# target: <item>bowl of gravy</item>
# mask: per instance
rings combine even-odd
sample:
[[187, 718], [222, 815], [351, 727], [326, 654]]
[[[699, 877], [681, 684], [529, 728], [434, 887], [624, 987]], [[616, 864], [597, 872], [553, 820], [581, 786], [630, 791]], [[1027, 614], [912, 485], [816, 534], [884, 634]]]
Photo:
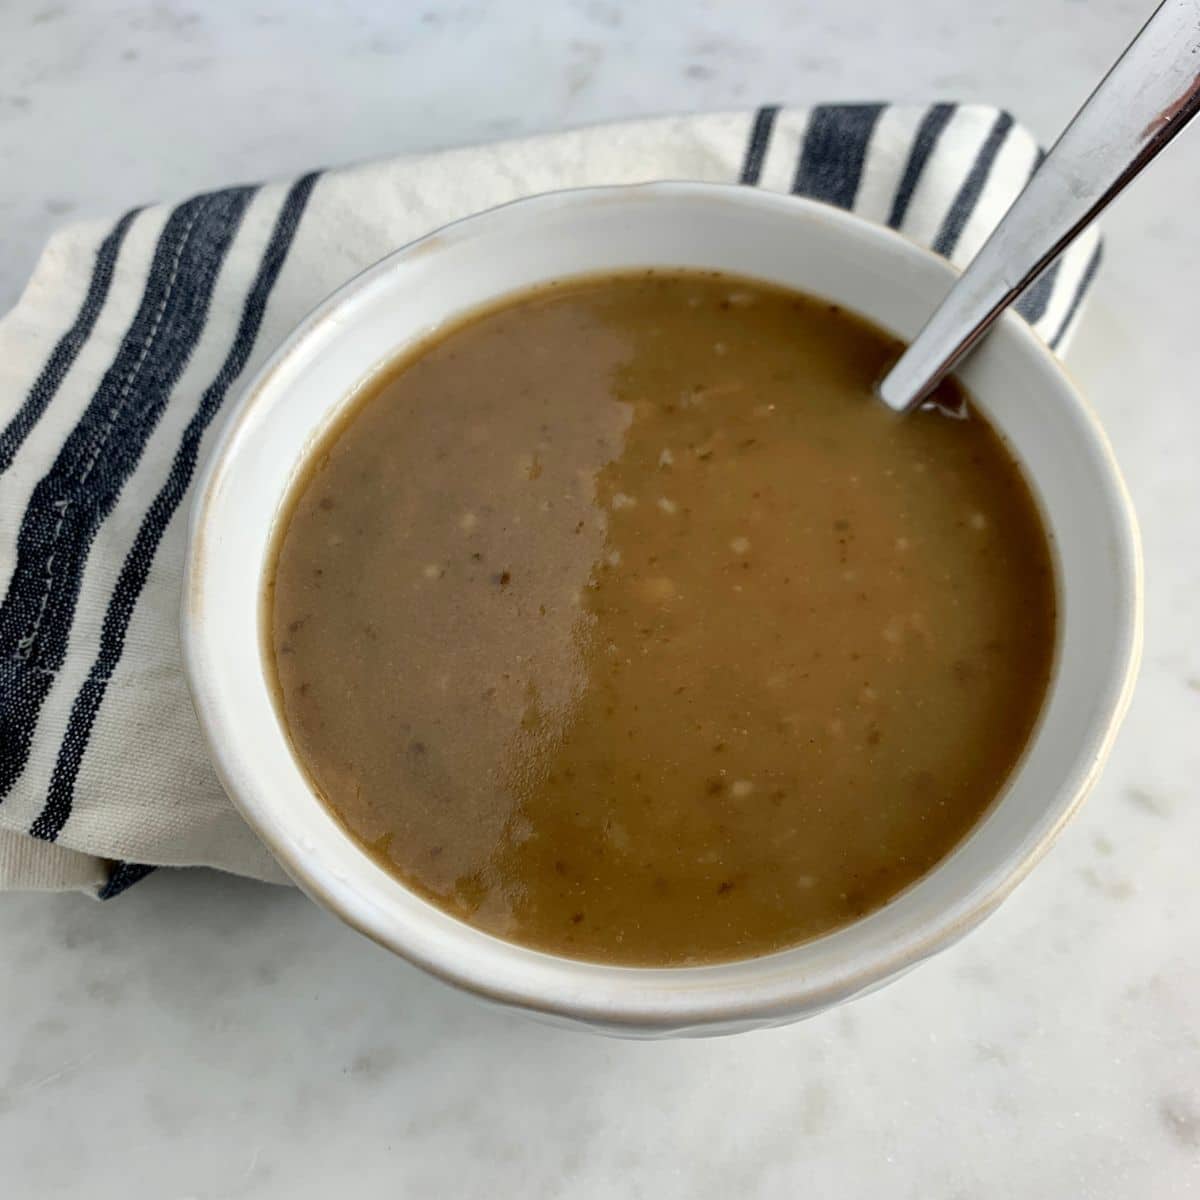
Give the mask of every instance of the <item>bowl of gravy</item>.
[[233, 800], [299, 886], [371, 938], [458, 986], [555, 1020], [628, 1035], [729, 1032], [796, 1019], [876, 987], [961, 936], [995, 907], [1041, 856], [1097, 776], [1129, 698], [1140, 648], [1140, 556], [1133, 512], [1104, 433], [1054, 357], [1011, 315], [924, 410], [900, 418], [872, 398], [875, 384], [949, 284], [953, 268], [899, 236], [818, 204], [741, 187], [657, 184], [550, 194], [467, 219], [398, 252], [346, 285], [299, 328], [248, 388], [209, 465], [193, 514], [182, 623], [189, 684], [218, 771]]

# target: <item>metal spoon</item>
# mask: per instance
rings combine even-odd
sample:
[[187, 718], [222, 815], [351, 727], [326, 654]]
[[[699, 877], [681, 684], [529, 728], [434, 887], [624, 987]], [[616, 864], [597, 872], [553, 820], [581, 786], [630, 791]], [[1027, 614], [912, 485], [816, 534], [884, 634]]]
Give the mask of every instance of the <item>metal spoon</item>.
[[947, 373], [974, 347], [1005, 308], [1056, 258], [1110, 201], [1167, 145], [1200, 108], [1200, 0], [1165, 0], [1077, 113], [1001, 221], [907, 350], [879, 385], [880, 398], [899, 413], [915, 408]]

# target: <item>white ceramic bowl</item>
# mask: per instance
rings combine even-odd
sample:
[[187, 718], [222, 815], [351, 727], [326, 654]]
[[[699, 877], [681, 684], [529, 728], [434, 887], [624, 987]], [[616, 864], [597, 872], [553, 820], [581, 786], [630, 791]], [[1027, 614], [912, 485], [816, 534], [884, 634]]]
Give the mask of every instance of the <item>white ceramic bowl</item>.
[[812, 292], [864, 315], [902, 338], [911, 338], [955, 278], [950, 265], [892, 232], [820, 204], [739, 186], [654, 184], [556, 193], [518, 202], [460, 222], [402, 249], [351, 281], [306, 319], [247, 388], [197, 491], [183, 601], [183, 648], [195, 706], [223, 785], [249, 822], [301, 888], [363, 933], [442, 978], [498, 1002], [604, 1031], [641, 1036], [730, 1032], [795, 1020], [872, 989], [958, 939], [998, 905], [1042, 855], [1095, 781], [1129, 699], [1140, 651], [1141, 568], [1134, 514], [1104, 433], [1059, 364], [1019, 318], [1006, 316], [962, 373], [976, 401], [1009, 440], [1034, 487], [1057, 551], [1060, 628], [1056, 664], [1044, 712], [1027, 753], [1003, 794], [968, 838], [939, 866], [873, 915], [816, 940], [771, 956], [699, 968], [649, 969], [587, 964], [523, 948], [472, 929], [424, 901], [382, 870], [347, 836], [309, 789], [272, 703], [261, 646], [259, 590], [282, 498], [314, 442], [373, 371], [447, 322], [502, 295], [554, 278], [650, 265], [721, 269]]

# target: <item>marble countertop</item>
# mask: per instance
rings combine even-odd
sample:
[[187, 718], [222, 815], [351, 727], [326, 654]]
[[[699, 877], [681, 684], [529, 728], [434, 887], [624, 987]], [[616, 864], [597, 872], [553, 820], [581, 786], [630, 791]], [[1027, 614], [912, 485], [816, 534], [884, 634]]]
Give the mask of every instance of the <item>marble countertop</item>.
[[[291, 891], [200, 872], [159, 873], [108, 906], [77, 896], [0, 896], [0, 1176], [5, 1197], [319, 1197], [340, 1184], [359, 1196], [885, 1197], [954, 1200], [1007, 1197], [1180, 1197], [1200, 1195], [1200, 811], [1200, 640], [1193, 611], [1200, 588], [1200, 343], [1194, 315], [1200, 231], [1193, 217], [1200, 170], [1200, 130], [1191, 130], [1110, 214], [1107, 260], [1070, 363], [1108, 427], [1142, 516], [1148, 577], [1146, 660], [1134, 705], [1102, 783], [1055, 850], [998, 914], [960, 945], [880, 993], [796, 1027], [724, 1040], [634, 1044], [557, 1031], [487, 1009], [396, 962]], [[630, 115], [830, 99], [979, 99], [1011, 107], [1044, 138], [1057, 130], [1150, 8], [1123, 0], [996, 0], [967, 7], [959, 0], [860, 3], [504, 0], [413, 5], [222, 0], [5, 0], [0, 15], [0, 309], [13, 302], [44, 238], [59, 223], [242, 178]]]

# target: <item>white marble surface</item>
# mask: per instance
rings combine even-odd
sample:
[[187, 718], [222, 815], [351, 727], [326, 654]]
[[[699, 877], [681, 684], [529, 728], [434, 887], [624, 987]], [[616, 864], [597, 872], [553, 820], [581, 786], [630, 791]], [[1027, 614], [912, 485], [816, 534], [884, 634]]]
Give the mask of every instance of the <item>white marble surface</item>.
[[[1148, 584], [1147, 663], [1113, 762], [1082, 816], [1016, 897], [964, 943], [881, 993], [798, 1027], [715, 1042], [624, 1044], [556, 1031], [487, 1010], [390, 959], [291, 892], [203, 873], [159, 874], [108, 906], [77, 896], [0, 896], [0, 1191], [6, 1197], [319, 1197], [338, 1186], [356, 1196], [785, 1197], [1180, 1197], [1200, 1195], [1200, 812], [1200, 645], [1192, 612], [1200, 587], [1200, 348], [1193, 295], [1200, 268], [1200, 130], [1191, 131], [1108, 219], [1109, 256], [1072, 363], [1111, 432], [1144, 521]], [[1150, 6], [1121, 0], [924, 0], [863, 2], [602, 0], [428, 4], [3, 0], [0, 4], [0, 307], [13, 301], [45, 235], [61, 221], [241, 178], [632, 114], [836, 98], [982, 99], [1011, 107], [1045, 137], [1060, 125]]]

